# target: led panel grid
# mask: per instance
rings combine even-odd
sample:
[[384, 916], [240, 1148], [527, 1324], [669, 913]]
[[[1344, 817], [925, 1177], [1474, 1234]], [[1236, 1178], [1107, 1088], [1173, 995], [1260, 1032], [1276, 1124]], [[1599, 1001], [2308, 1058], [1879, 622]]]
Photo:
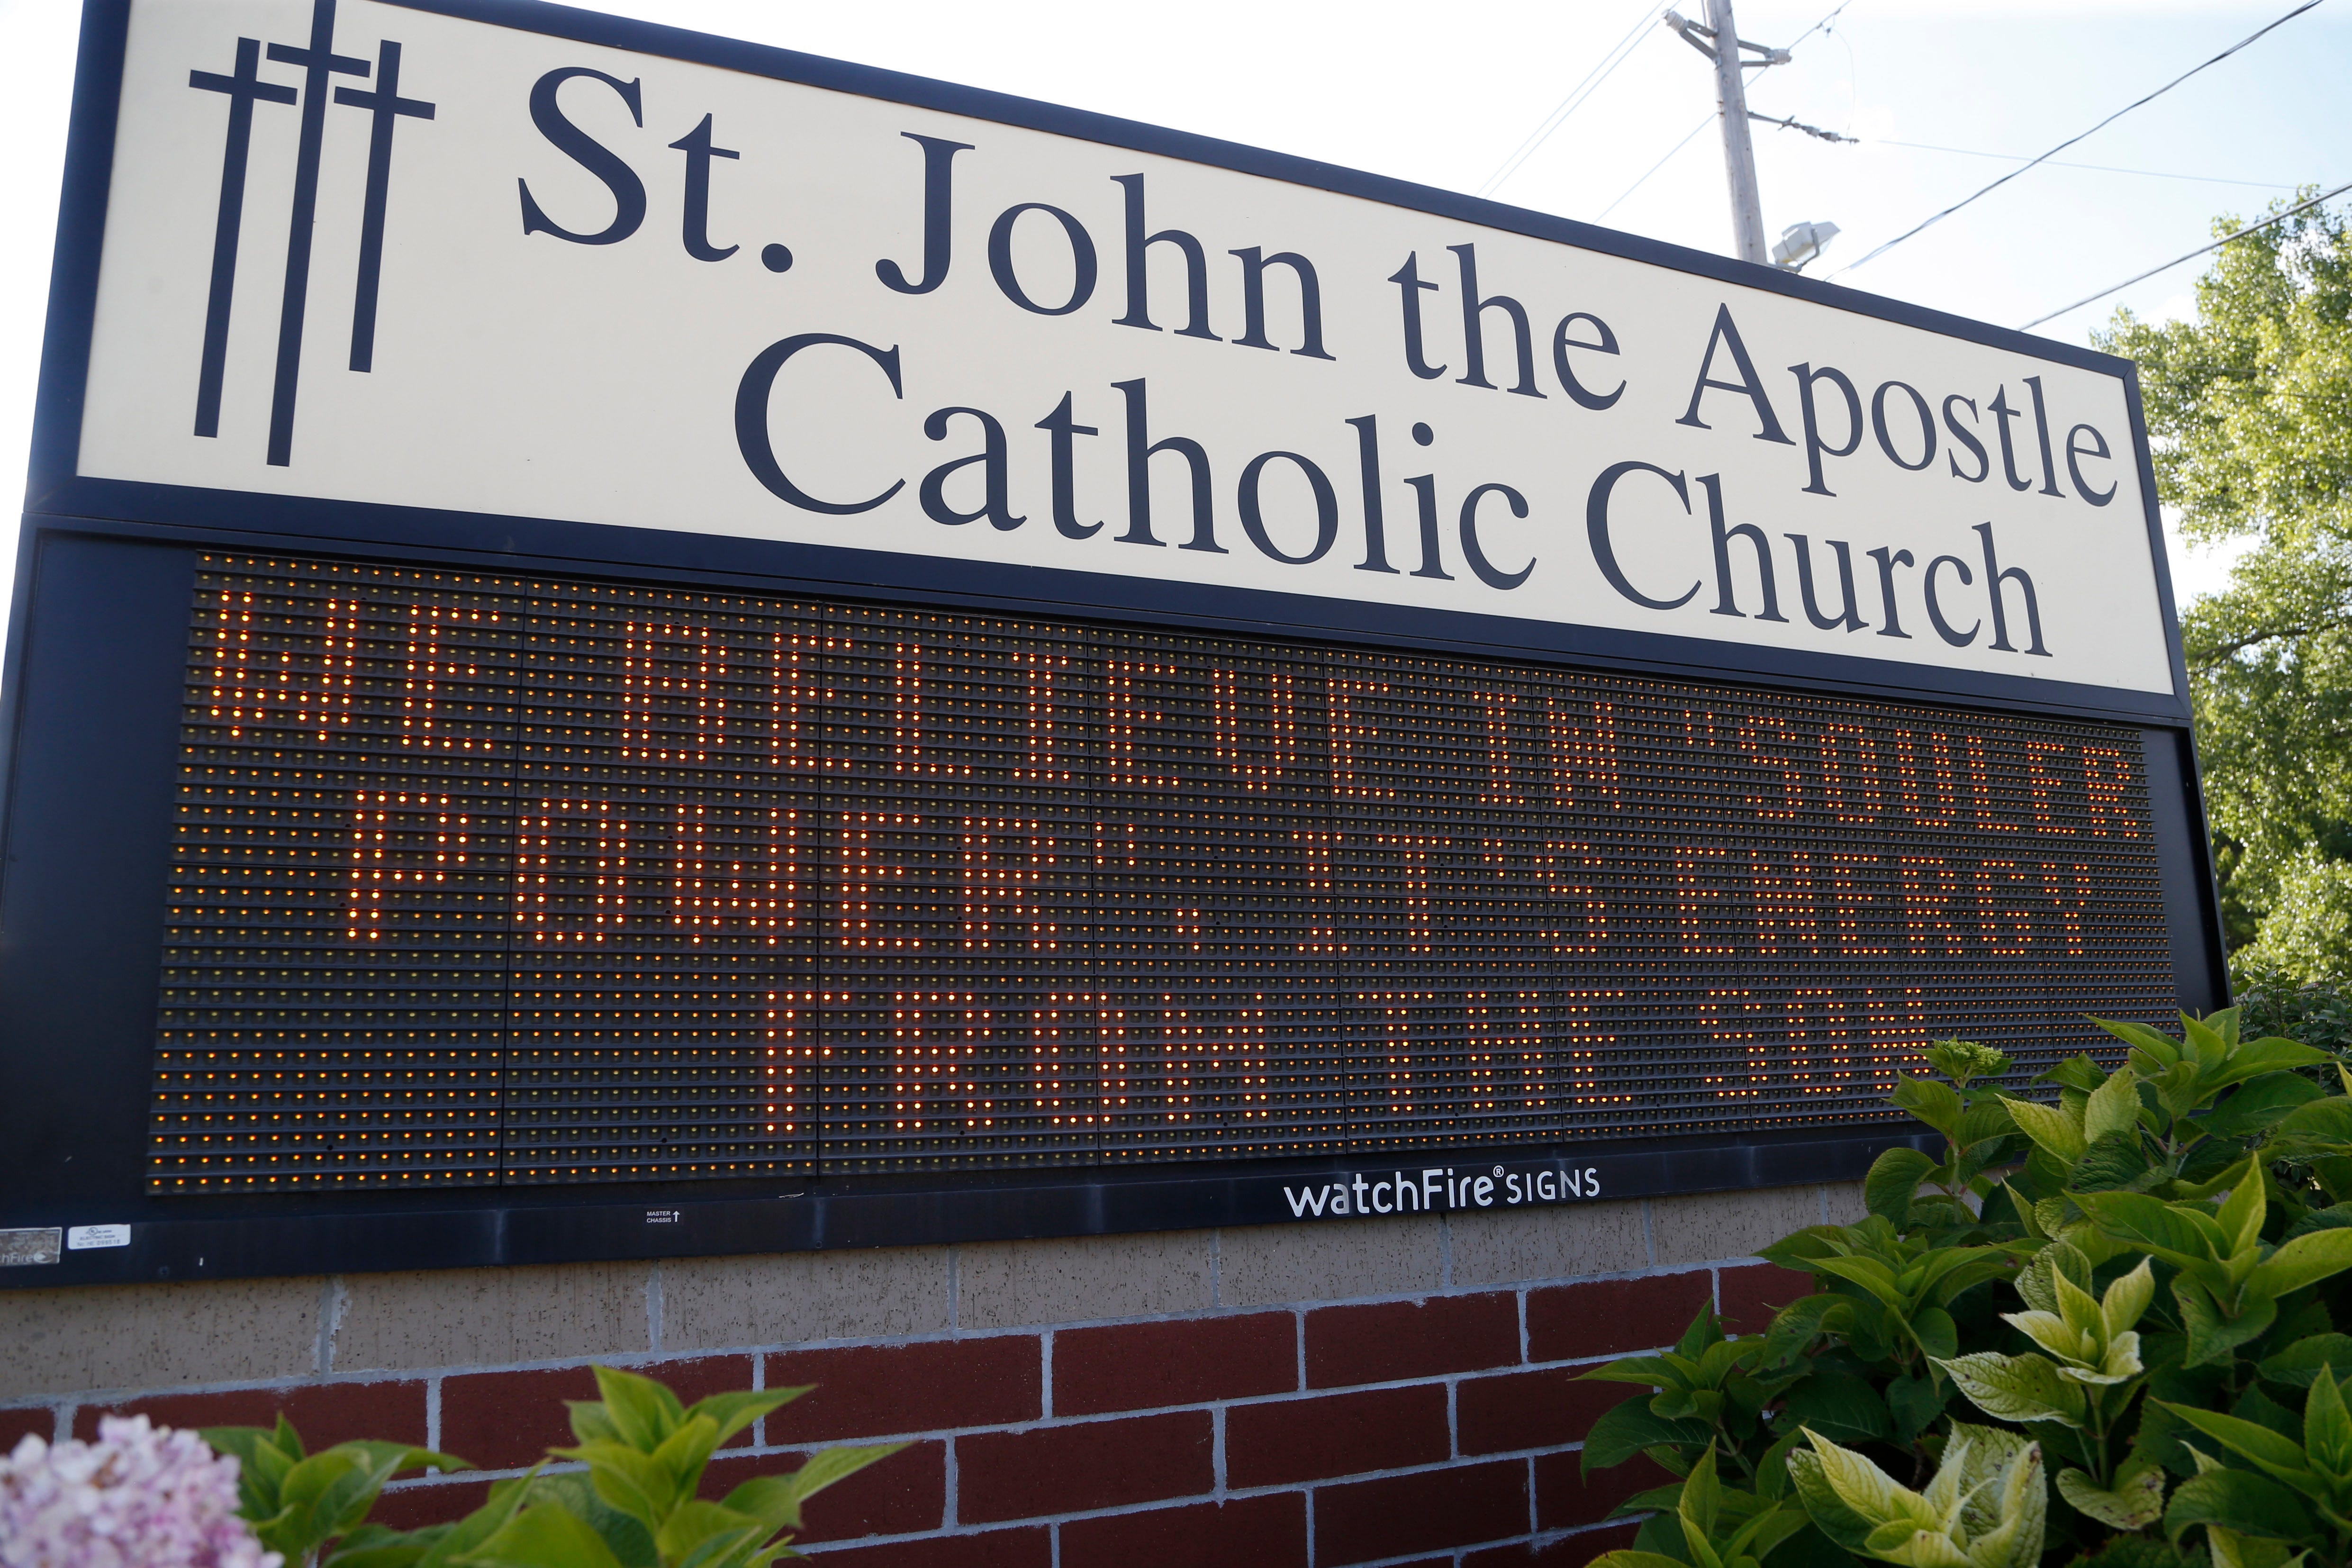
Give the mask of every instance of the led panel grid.
[[2111, 727], [1438, 658], [976, 615], [324, 562], [208, 559], [196, 595], [150, 1173], [156, 1191], [649, 1181], [1227, 1158], [1763, 1129], [1873, 1119], [1898, 1066], [1927, 1039], [1959, 1034], [2041, 1062], [2097, 1041], [2084, 1015], [2161, 1020], [2175, 994], [2137, 733]]
[[527, 602], [503, 586], [461, 574], [291, 568], [237, 576], [205, 574], [195, 608], [156, 1071], [150, 1179], [163, 1191], [222, 1185], [476, 1184], [497, 1180], [501, 1142], [509, 932], [513, 660]]
[[825, 1080], [821, 1150], [828, 1168], [1048, 1163], [1091, 1156], [1101, 1137], [1088, 905], [1093, 875], [1087, 785], [1101, 756], [1085, 648], [1075, 631], [1027, 626], [1016, 641], [986, 621], [919, 611], [842, 607], [828, 616], [831, 692], [824, 735], [834, 781], [826, 833], [831, 911], [818, 995]]
[[819, 625], [784, 606], [660, 590], [606, 588], [591, 595], [536, 594], [516, 664], [515, 864], [506, 1069], [505, 1180], [515, 1183], [758, 1175], [805, 1165], [814, 1136], [814, 1041], [803, 996], [815, 975], [815, 763], [801, 745], [816, 710]]

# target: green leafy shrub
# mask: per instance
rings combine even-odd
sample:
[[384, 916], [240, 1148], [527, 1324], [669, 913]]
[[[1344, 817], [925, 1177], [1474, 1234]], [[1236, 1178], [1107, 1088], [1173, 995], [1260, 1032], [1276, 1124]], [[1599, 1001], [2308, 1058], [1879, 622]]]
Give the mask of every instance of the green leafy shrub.
[[1832, 1568], [1863, 1560], [1925, 1568], [2017, 1568], [2084, 1563], [2105, 1568], [2352, 1568], [2352, 1426], [2338, 1373], [2351, 1373], [2352, 1271], [2352, 1073], [2316, 1043], [2245, 1032], [2237, 1011], [2182, 1019], [2178, 1038], [2135, 1024], [2102, 1023], [2123, 1048], [2112, 1067], [2083, 1054], [2021, 1085], [2000, 1053], [1963, 1041], [1938, 1042], [1926, 1053], [1931, 1075], [1900, 1077], [1891, 1100], [1943, 1136], [1939, 1154], [1905, 1147], [1883, 1153], [1864, 1184], [1868, 1216], [1854, 1225], [1809, 1226], [1762, 1252], [1814, 1282], [1760, 1333], [1727, 1337], [1706, 1308], [1671, 1352], [1622, 1360], [1586, 1374], [1650, 1389], [1603, 1415], [1584, 1446], [1588, 1472], [1647, 1455], [1684, 1479], [1630, 1499], [1619, 1513], [1651, 1516], [1608, 1568], [1725, 1568], [1742, 1556], [1762, 1568]]
[[1808, 1433], [1811, 1447], [1791, 1452], [1790, 1468], [1798, 1495], [1822, 1530], [1848, 1551], [1913, 1568], [2032, 1568], [2043, 1552], [2047, 1504], [2038, 1446], [2008, 1431], [1955, 1423], [1934, 1477], [1922, 1493], [1905, 1489], [1865, 1457]]
[[205, 1429], [200, 1434], [212, 1447], [238, 1458], [239, 1513], [264, 1546], [282, 1554], [289, 1568], [354, 1568], [375, 1560], [368, 1555], [371, 1546], [392, 1532], [363, 1523], [386, 1482], [401, 1471], [432, 1467], [446, 1470], [467, 1468], [465, 1462], [447, 1455], [396, 1443], [349, 1441], [309, 1456], [291, 1424], [281, 1415], [274, 1429], [235, 1427]]
[[239, 1511], [266, 1546], [284, 1553], [288, 1568], [765, 1568], [779, 1558], [802, 1556], [789, 1545], [807, 1498], [905, 1446], [839, 1447], [814, 1453], [795, 1472], [750, 1479], [716, 1502], [698, 1497], [704, 1473], [717, 1447], [763, 1415], [810, 1391], [805, 1387], [720, 1393], [687, 1406], [664, 1384], [635, 1373], [597, 1366], [600, 1401], [567, 1401], [577, 1446], [549, 1452], [586, 1468], [544, 1475], [545, 1460], [524, 1477], [497, 1481], [483, 1506], [458, 1521], [404, 1531], [364, 1521], [385, 1482], [403, 1468], [469, 1468], [462, 1458], [394, 1444], [351, 1441], [306, 1458], [297, 1432], [281, 1415], [276, 1428], [207, 1428], [205, 1441], [241, 1460]]
[[2276, 969], [2244, 961], [2242, 954], [2232, 969], [2232, 994], [2238, 1000], [2242, 1030], [2252, 1035], [2288, 1037], [2343, 1058], [2352, 1058], [2352, 996], [2332, 982], [2307, 982]]

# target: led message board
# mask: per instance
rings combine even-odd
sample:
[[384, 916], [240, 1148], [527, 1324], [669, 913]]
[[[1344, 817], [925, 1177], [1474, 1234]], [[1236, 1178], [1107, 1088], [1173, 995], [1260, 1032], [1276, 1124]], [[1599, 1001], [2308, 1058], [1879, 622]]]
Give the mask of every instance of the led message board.
[[153, 1110], [153, 1191], [568, 1183], [1456, 1149], [1581, 1137], [1801, 1126], [1869, 1114], [1927, 1039], [1963, 1031], [2037, 1060], [2098, 1042], [2084, 1016], [2162, 1016], [2175, 996], [2137, 733], [2099, 726], [1184, 634], [310, 562], [219, 560], [200, 576]]
[[2034, 1068], [2100, 1042], [2091, 1016], [2151, 1020], [2224, 995], [2179, 658], [2130, 366], [2093, 353], [1535, 214], [1112, 120], [555, 7], [476, 0], [93, 0], [89, 6], [8, 668], [10, 763], [0, 940], [0, 1254], [44, 1260], [0, 1284], [852, 1245], [1515, 1205], [1854, 1175], [1906, 1130], [1881, 1100], [1928, 1038], [1982, 1038]]

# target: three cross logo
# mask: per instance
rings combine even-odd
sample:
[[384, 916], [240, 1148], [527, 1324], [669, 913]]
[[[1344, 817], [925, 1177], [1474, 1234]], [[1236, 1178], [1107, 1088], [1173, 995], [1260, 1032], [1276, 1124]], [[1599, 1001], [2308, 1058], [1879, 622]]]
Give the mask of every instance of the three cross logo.
[[239, 37], [231, 75], [192, 69], [190, 88], [228, 95], [229, 109], [194, 419], [196, 437], [217, 437], [255, 104], [299, 105], [297, 153], [266, 458], [271, 466], [289, 465], [309, 289], [314, 226], [331, 79], [336, 74], [374, 79], [375, 89], [335, 87], [332, 102], [369, 111], [371, 127], [349, 363], [351, 372], [371, 373], [394, 130], [401, 117], [433, 119], [435, 104], [399, 96], [402, 45], [382, 40], [377, 63], [333, 53], [336, 0], [315, 0], [308, 45], [268, 44], [268, 60], [302, 68], [299, 87], [259, 80], [260, 40]]

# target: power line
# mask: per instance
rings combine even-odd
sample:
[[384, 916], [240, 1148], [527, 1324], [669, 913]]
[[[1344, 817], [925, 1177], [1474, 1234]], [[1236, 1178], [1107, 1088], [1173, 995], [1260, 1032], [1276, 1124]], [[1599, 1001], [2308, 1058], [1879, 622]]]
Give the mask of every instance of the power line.
[[2346, 184], [2176, 258], [2023, 324], [2019, 331], [2027, 331], [2200, 256], [2286, 219], [2352, 189], [2352, 183]]
[[1750, 110], [1748, 116], [1750, 121], [1772, 125], [1779, 128], [1796, 130], [1811, 137], [1833, 143], [1859, 143], [1860, 138], [1832, 132], [1789, 118], [1775, 118]]
[[[2300, 187], [2289, 183], [2258, 182], [2053, 160], [2045, 160], [2047, 166], [2234, 185], [2268, 190], [2294, 190]], [[2008, 154], [1888, 139], [1873, 139], [1875, 144], [2021, 163], [2029, 162], [2026, 155]]]
[[[1652, 18], [1654, 0], [1646, 0], [1633, 27], [1610, 49], [1600, 63], [1569, 93], [1475, 192], [1476, 195], [1490, 196], [1503, 185], [1641, 45]], [[1808, 28], [1789, 47], [1823, 29], [1855, 1], [1843, 0]], [[1638, 181], [1603, 212], [1612, 210], [1643, 182]], [[1675, 150], [1691, 139], [1687, 135]]]
[[1784, 47], [1791, 52], [1796, 46], [1823, 28], [1852, 4], [1854, 0], [1842, 0], [1841, 4], [1820, 19], [1789, 45]]
[[[1750, 110], [1749, 118], [1785, 128], [1800, 130], [1816, 138], [1832, 142], [1859, 142], [1859, 138], [1832, 132], [1795, 121], [1792, 118], [1777, 119]], [[1777, 52], [1783, 57], [1791, 54], [1796, 47], [1816, 33], [1822, 32], [1854, 1], [1842, 0], [1840, 4], [1821, 17], [1809, 29]], [[1743, 61], [1749, 65], [1771, 62]], [[1852, 61], [1851, 46], [1845, 46]]]
[[1597, 216], [1592, 221], [1597, 224], [1633, 194], [1709, 124], [1719, 117], [1712, 110], [1677, 142], [1674, 147]]
[[1652, 0], [1643, 0], [1643, 8], [1633, 26], [1573, 89], [1569, 92], [1555, 108], [1478, 188], [1476, 195], [1492, 195], [1528, 160], [1639, 46], [1647, 36], [1652, 12]]
[[2320, 5], [2325, 0], [2304, 0], [2303, 4], [2140, 99], [2110, 114], [2092, 127], [1940, 211], [1899, 236], [1880, 245], [1859, 259], [1826, 276], [1833, 279], [1865, 264], [2089, 136], [2210, 67], [2232, 56], [2276, 28]]

